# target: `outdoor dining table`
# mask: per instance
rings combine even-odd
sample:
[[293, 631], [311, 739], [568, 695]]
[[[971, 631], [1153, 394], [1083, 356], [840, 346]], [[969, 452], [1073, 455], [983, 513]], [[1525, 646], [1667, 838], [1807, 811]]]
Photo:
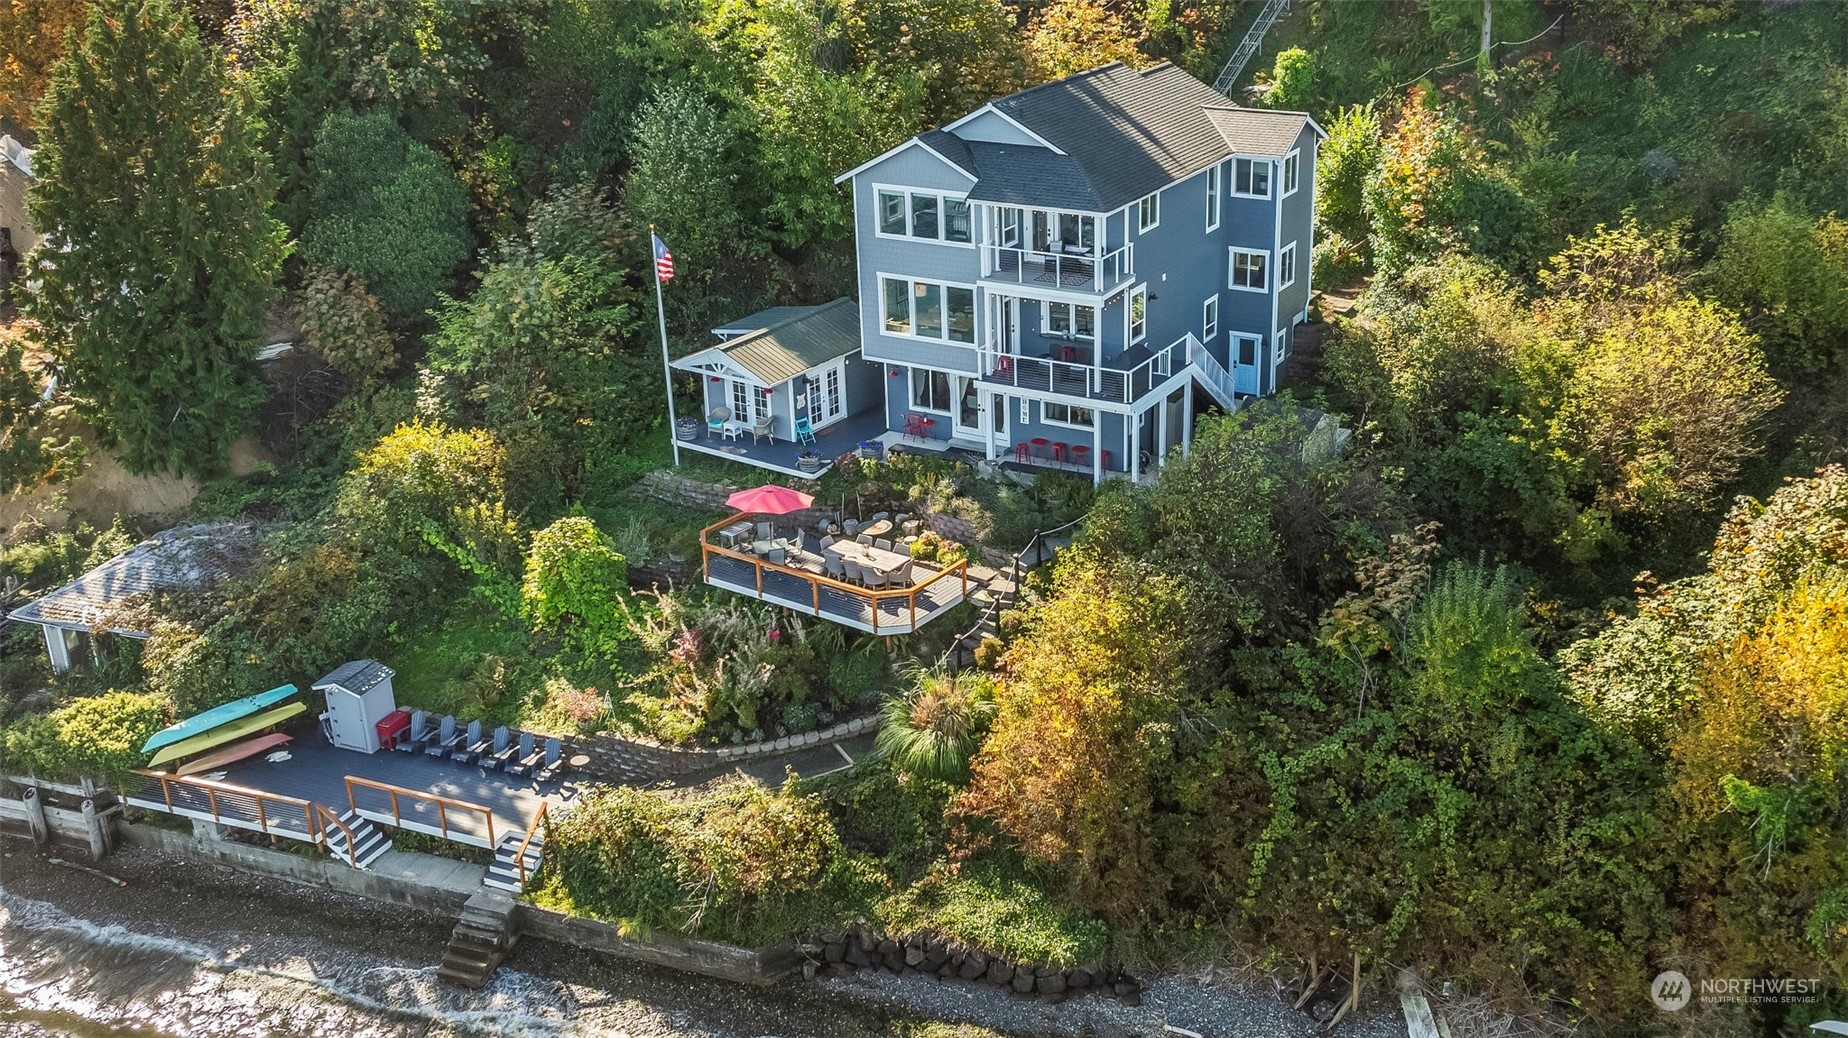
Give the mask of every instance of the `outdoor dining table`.
[[894, 527], [890, 520], [880, 520], [859, 529], [859, 533], [877, 538], [890, 533]]
[[834, 552], [844, 559], [852, 561], [860, 565], [869, 565], [881, 573], [889, 573], [895, 570], [909, 560], [909, 556], [904, 554], [854, 542], [840, 541], [825, 550]]

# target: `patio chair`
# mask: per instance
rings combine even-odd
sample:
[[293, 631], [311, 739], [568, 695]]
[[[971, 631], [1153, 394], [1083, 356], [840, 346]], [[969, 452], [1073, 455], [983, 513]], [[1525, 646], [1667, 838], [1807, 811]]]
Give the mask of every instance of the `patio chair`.
[[490, 748], [482, 754], [478, 762], [482, 767], [492, 770], [499, 769], [512, 754], [512, 742], [510, 730], [503, 725], [494, 729]]
[[844, 535], [851, 537], [857, 534], [859, 524], [858, 520], [852, 519], [842, 519], [842, 527]]
[[782, 564], [787, 562], [788, 556], [788, 549], [782, 546], [777, 546], [771, 548], [766, 555], [766, 559], [773, 563]]
[[543, 761], [533, 776], [535, 786], [541, 786], [557, 777], [563, 766], [562, 744], [558, 738], [548, 738], [544, 744]]
[[871, 590], [877, 591], [885, 589], [887, 582], [887, 576], [871, 566], [861, 567], [863, 579], [867, 587]]
[[889, 539], [877, 539], [873, 542], [875, 547], [887, 551], [893, 551], [894, 547], [893, 542]]
[[473, 763], [489, 747], [490, 742], [482, 737], [482, 724], [478, 719], [469, 723], [465, 737], [456, 751], [450, 754], [452, 761], [464, 764]]
[[767, 438], [774, 444], [773, 425], [773, 417], [766, 415], [757, 420], [751, 427], [750, 432], [753, 438], [755, 444], [760, 437]]
[[863, 570], [858, 564], [850, 560], [842, 559], [841, 564], [844, 571], [844, 579], [851, 584], [861, 584], [863, 579]]
[[910, 587], [913, 582], [912, 576], [914, 564], [912, 560], [908, 559], [889, 575], [891, 582], [899, 586]]
[[532, 762], [536, 755], [534, 750], [535, 738], [530, 732], [520, 732], [517, 750], [513, 758], [504, 764], [503, 769], [506, 773], [517, 776], [526, 776], [531, 770]]
[[821, 538], [820, 545], [821, 549], [825, 551], [837, 540], [833, 535], [826, 535]]
[[868, 522], [870, 524], [888, 520], [891, 517], [889, 512], [882, 511], [875, 513], [869, 517]]
[[872, 545], [874, 540], [872, 534], [860, 533], [855, 536], [856, 542], [863, 545]]
[[827, 576], [838, 581], [844, 581], [848, 580], [843, 561], [837, 556], [829, 555], [824, 558], [825, 571]]
[[456, 729], [456, 718], [452, 715], [445, 715], [440, 722], [437, 736], [425, 750], [427, 756], [440, 758], [452, 752], [465, 735]]
[[774, 526], [773, 522], [767, 521], [760, 521], [755, 524], [755, 528], [757, 539], [762, 540], [769, 540], [774, 539]]
[[412, 713], [407, 737], [396, 744], [395, 750], [402, 752], [411, 752], [422, 748], [431, 736], [427, 712], [415, 709]]
[[709, 436], [715, 433], [723, 433], [726, 425], [731, 419], [732, 415], [731, 408], [724, 406], [713, 409], [707, 416], [706, 421], [707, 435]]

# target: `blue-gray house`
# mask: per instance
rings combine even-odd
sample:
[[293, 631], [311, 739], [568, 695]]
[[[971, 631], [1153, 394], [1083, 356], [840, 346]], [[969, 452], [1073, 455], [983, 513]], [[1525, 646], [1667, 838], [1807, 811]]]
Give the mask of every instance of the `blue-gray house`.
[[1169, 448], [1189, 443], [1196, 391], [1227, 407], [1270, 391], [1309, 301], [1316, 149], [1325, 134], [1307, 114], [1239, 107], [1172, 64], [1139, 71], [1115, 63], [995, 100], [941, 128], [926, 131], [837, 179], [853, 183], [860, 304], [860, 356], [879, 377], [887, 435], [1091, 473], [1095, 479], [1158, 465]]

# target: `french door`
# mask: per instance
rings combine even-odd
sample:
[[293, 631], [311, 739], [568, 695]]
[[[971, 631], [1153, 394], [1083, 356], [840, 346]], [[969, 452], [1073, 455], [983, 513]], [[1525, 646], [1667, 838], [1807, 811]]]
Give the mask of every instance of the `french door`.
[[837, 361], [811, 375], [808, 385], [806, 397], [807, 414], [811, 429], [820, 429], [840, 419], [845, 413], [844, 388], [844, 362]]

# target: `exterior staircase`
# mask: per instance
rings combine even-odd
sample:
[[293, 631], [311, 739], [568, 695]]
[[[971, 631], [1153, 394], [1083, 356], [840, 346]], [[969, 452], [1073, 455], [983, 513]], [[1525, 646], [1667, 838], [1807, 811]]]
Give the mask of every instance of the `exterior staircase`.
[[471, 897], [462, 910], [438, 970], [439, 978], [460, 986], [473, 989], [483, 987], [511, 948], [518, 935], [514, 925], [515, 901], [496, 891], [483, 889]]
[[1269, 0], [1252, 26], [1213, 84], [1213, 89], [1222, 94], [1229, 96], [1246, 66], [1261, 48], [1264, 37], [1268, 30], [1288, 8], [1290, 0]]
[[[325, 819], [332, 815], [324, 809], [323, 831], [327, 852], [337, 860], [364, 870], [391, 848], [391, 842], [377, 826], [350, 809], [337, 817], [345, 827]], [[356, 848], [353, 854], [349, 857], [348, 840], [349, 830]]]
[[1237, 410], [1240, 404], [1236, 391], [1236, 384], [1232, 373], [1219, 363], [1197, 339], [1188, 335], [1188, 360], [1196, 375], [1196, 381], [1208, 390], [1217, 402], [1229, 412]]
[[[529, 843], [523, 833], [512, 832], [502, 835], [495, 849], [495, 855], [484, 882], [485, 886], [515, 895], [522, 894], [543, 861], [544, 831], [542, 826], [534, 832]], [[515, 863], [523, 858], [525, 883], [522, 880], [522, 873]]]

